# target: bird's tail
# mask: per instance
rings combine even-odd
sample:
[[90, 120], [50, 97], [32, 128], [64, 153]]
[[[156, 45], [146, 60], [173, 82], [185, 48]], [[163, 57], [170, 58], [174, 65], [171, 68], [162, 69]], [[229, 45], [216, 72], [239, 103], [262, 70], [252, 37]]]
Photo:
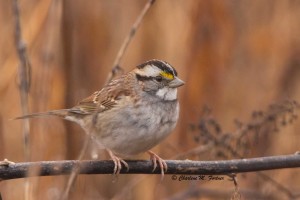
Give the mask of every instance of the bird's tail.
[[12, 119], [16, 120], [20, 119], [33, 118], [47, 116], [51, 115], [53, 116], [57, 116], [63, 118], [65, 118], [67, 115], [69, 111], [69, 109], [62, 109], [60, 110], [55, 110], [46, 112], [38, 113], [34, 113], [26, 115], [25, 115], [18, 117]]

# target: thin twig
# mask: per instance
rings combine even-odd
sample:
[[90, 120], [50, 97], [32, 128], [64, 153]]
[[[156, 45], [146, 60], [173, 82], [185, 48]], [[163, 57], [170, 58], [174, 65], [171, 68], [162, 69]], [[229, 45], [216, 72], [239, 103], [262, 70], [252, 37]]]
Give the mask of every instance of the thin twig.
[[[26, 51], [26, 47], [22, 39], [22, 33], [20, 21], [20, 11], [19, 4], [18, 0], [14, 0], [13, 3], [13, 11], [15, 18], [15, 42], [19, 60], [19, 66], [18, 70], [19, 76], [19, 87], [21, 106], [23, 116], [24, 115], [28, 114], [28, 96], [30, 85], [30, 69], [31, 71], [30, 63], [28, 59]], [[28, 120], [23, 120], [23, 134], [24, 148], [25, 158], [28, 162], [30, 159], [30, 146], [29, 135], [30, 131], [29, 120], [27, 119]], [[26, 180], [25, 185], [25, 191], [24, 196], [25, 194], [25, 199], [29, 199], [29, 182], [30, 181]]]
[[264, 180], [269, 182], [273, 184], [272, 185], [285, 194], [291, 199], [299, 198], [300, 197], [299, 193], [298, 195], [292, 194], [294, 193], [290, 191], [289, 188], [288, 188], [283, 185], [279, 183], [275, 180], [269, 176], [261, 172], [256, 172], [258, 173], [260, 178], [264, 179]]
[[[176, 174], [199, 175], [226, 175], [234, 173], [256, 172], [257, 171], [271, 170], [289, 168], [295, 168], [300, 167], [300, 155], [296, 154], [291, 155], [275, 156], [246, 159], [225, 160], [219, 161], [211, 161], [167, 160], [168, 170], [165, 174]], [[26, 177], [28, 170], [32, 167], [40, 167], [40, 174], [32, 174], [32, 176], [46, 176], [70, 174], [75, 166], [78, 166], [80, 174], [109, 174], [113, 173], [114, 164], [112, 160], [94, 161], [96, 160], [80, 161], [73, 160], [69, 161], [51, 161], [33, 162], [9, 164], [8, 166], [0, 166], [0, 179], [3, 180], [22, 178]], [[123, 167], [120, 174], [160, 174], [161, 170], [158, 168], [153, 172], [153, 163], [150, 161], [128, 160], [129, 170]]]
[[[257, 119], [253, 122], [252, 121], [246, 124], [239, 124], [239, 131], [237, 131], [238, 137], [243, 137], [252, 130], [256, 128], [262, 129], [266, 126], [270, 126], [269, 125], [270, 120], [277, 121], [281, 116], [289, 114], [291, 115], [290, 120], [294, 120], [296, 115], [295, 110], [300, 108], [299, 103], [293, 100], [291, 100], [278, 104], [271, 105], [267, 112], [259, 112], [257, 115], [261, 116], [261, 118]], [[210, 118], [205, 120], [201, 120], [199, 128], [202, 133], [211, 141], [214, 143], [215, 147], [219, 147], [224, 148], [226, 152], [227, 152], [232, 156], [236, 158], [243, 158], [244, 156], [237, 151], [229, 142], [225, 142], [224, 137], [219, 137], [222, 135], [227, 135], [222, 133], [220, 126], [213, 118]], [[278, 182], [262, 172], [257, 172], [257, 175], [264, 179], [264, 180], [269, 182], [280, 191], [287, 195], [287, 196], [291, 198], [296, 196], [286, 187], [282, 184]], [[228, 155], [222, 154], [223, 157], [228, 158]], [[270, 132], [275, 131], [272, 128]], [[211, 134], [215, 132], [217, 134]]]
[[112, 69], [107, 79], [106, 83], [107, 83], [115, 77], [118, 73], [123, 72], [123, 70], [120, 66], [120, 63], [123, 57], [125, 52], [127, 49], [129, 44], [135, 35], [135, 34], [139, 27], [145, 15], [149, 10], [155, 1], [156, 0], [149, 0], [144, 7], [142, 11], [136, 20], [131, 29], [129, 33], [125, 39], [121, 47], [118, 52], [113, 64]]
[[234, 191], [231, 197], [231, 200], [239, 200], [241, 199], [241, 195], [239, 191], [239, 187], [238, 185], [237, 178], [236, 174], [233, 173], [228, 175], [230, 177], [234, 184]]
[[[63, 194], [60, 199], [63, 200], [68, 199], [69, 193], [74, 184], [75, 181], [79, 172], [79, 166], [75, 166], [72, 171], [69, 177], [66, 188], [64, 190]], [[89, 144], [91, 140], [91, 138], [90, 136], [86, 134], [85, 141], [80, 153], [80, 154], [77, 160], [79, 161], [82, 160], [87, 150]]]
[[[126, 38], [125, 39], [116, 57], [111, 71], [109, 75], [108, 76], [106, 83], [107, 83], [115, 77], [118, 73], [123, 71], [119, 64], [124, 55], [125, 52], [130, 42], [133, 38], [143, 19], [145, 15], [151, 6], [155, 1], [156, 0], [149, 0], [140, 14], [133, 25], [130, 32]], [[68, 180], [68, 182], [61, 199], [66, 199], [68, 198], [69, 192], [73, 185], [75, 181], [78, 174], [78, 168], [76, 167], [75, 166]], [[85, 155], [90, 139], [88, 135], [87, 138], [79, 156], [78, 160], [80, 161], [83, 157], [84, 153]], [[95, 114], [95, 118], [96, 120], [96, 116]]]
[[117, 200], [121, 200], [128, 196], [128, 193], [132, 192], [133, 188], [137, 186], [136, 185], [140, 184], [147, 176], [148, 175], [139, 175], [138, 177], [134, 177], [134, 179], [132, 179], [126, 183], [126, 186], [122, 187], [122, 188], [119, 192], [114, 195], [112, 199]]
[[[28, 96], [30, 85], [30, 66], [26, 52], [26, 47], [22, 39], [21, 33], [20, 18], [20, 14], [18, 0], [14, 0], [13, 3], [13, 9], [15, 16], [15, 37], [16, 47], [19, 59], [20, 62], [18, 72], [19, 70], [19, 76], [20, 82], [19, 84], [22, 113], [24, 115], [28, 114]], [[29, 121], [27, 120], [23, 120], [23, 126], [24, 128], [23, 132], [25, 148], [25, 156], [27, 160], [28, 160], [30, 156], [29, 149]]]

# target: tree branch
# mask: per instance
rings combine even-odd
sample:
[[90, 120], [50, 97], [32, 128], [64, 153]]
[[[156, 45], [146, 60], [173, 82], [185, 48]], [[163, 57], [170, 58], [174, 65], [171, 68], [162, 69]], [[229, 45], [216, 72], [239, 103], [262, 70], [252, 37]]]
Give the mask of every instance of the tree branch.
[[[294, 155], [275, 156], [245, 159], [226, 160], [218, 161], [211, 161], [167, 160], [168, 170], [165, 174], [175, 174], [198, 175], [224, 175], [234, 173], [253, 172], [258, 171], [300, 167], [300, 154], [292, 154]], [[34, 175], [30, 174], [29, 176], [49, 176], [70, 174], [74, 167], [78, 167], [78, 174], [112, 174], [114, 165], [112, 161], [105, 160], [101, 161], [94, 161], [90, 160], [84, 161], [79, 161], [71, 160], [69, 161], [52, 161], [30, 162], [11, 164], [4, 166], [0, 166], [0, 179], [3, 180], [22, 178], [26, 178], [30, 168], [34, 168], [39, 169], [39, 173]], [[160, 169], [157, 168], [154, 172], [152, 172], [153, 166], [150, 161], [132, 160], [127, 160], [129, 167], [128, 173], [124, 167], [121, 171], [121, 174], [160, 174]]]

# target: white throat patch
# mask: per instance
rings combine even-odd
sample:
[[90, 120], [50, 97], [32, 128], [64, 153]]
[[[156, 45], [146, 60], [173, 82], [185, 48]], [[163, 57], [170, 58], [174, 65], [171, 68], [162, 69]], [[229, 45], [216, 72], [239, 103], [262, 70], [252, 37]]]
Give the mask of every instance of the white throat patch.
[[178, 99], [177, 98], [177, 89], [175, 88], [171, 88], [165, 87], [160, 89], [156, 92], [156, 96], [160, 97], [162, 99], [170, 101]]

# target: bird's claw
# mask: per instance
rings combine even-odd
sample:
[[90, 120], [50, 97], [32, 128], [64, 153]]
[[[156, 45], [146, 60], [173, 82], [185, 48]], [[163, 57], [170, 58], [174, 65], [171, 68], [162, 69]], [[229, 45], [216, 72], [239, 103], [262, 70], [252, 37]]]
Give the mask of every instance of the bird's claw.
[[129, 169], [129, 167], [127, 163], [122, 159], [114, 155], [112, 151], [108, 150], [107, 150], [110, 156], [114, 163], [114, 167], [113, 174], [114, 175], [118, 176], [119, 175], [122, 168], [122, 163], [126, 168], [128, 173]]
[[154, 172], [157, 167], [157, 162], [160, 167], [161, 171], [161, 180], [163, 180], [165, 172], [167, 172], [168, 167], [166, 162], [156, 154], [154, 152], [150, 151], [148, 151], [148, 153], [150, 156], [150, 160], [151, 160], [153, 164], [153, 168], [152, 172]]

